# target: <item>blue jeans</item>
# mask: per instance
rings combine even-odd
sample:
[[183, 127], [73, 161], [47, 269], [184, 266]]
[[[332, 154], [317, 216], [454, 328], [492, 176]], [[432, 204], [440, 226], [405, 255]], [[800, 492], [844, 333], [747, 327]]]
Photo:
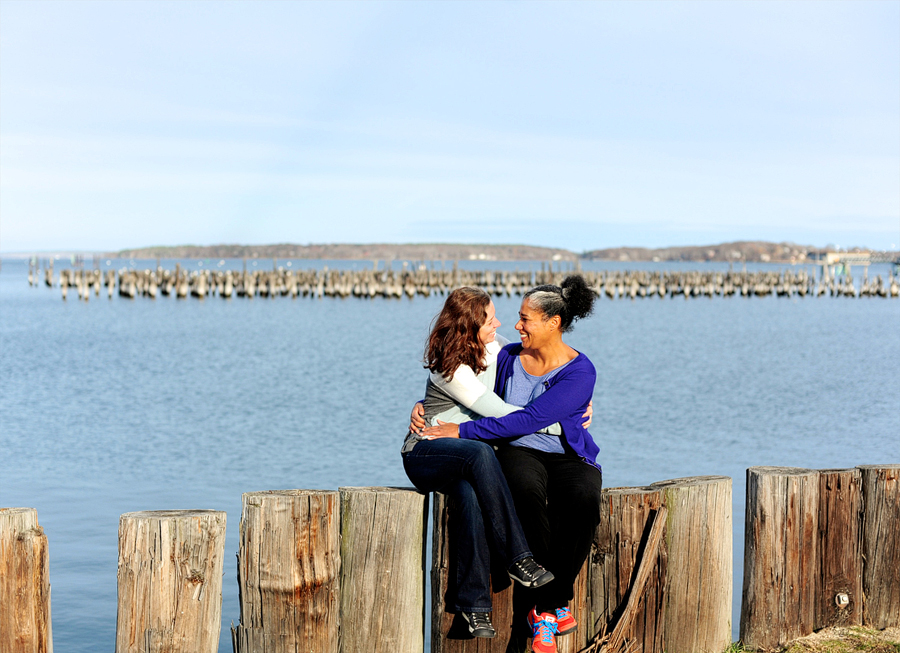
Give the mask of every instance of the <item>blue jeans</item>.
[[419, 441], [412, 451], [403, 454], [404, 469], [412, 483], [422, 492], [439, 491], [449, 496], [453, 507], [450, 522], [450, 548], [455, 551], [456, 611], [488, 612], [492, 610], [490, 586], [491, 554], [488, 538], [495, 552], [502, 557], [504, 567], [531, 555], [506, 481], [492, 447], [484, 442], [451, 438]]

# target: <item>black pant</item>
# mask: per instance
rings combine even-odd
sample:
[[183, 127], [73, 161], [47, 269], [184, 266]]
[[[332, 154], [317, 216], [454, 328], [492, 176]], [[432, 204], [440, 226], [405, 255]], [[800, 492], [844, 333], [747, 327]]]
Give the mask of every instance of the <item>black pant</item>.
[[536, 607], [539, 612], [551, 612], [568, 604], [574, 596], [574, 582], [589, 552], [600, 517], [602, 475], [599, 469], [570, 454], [549, 453], [533, 449], [506, 445], [499, 448], [497, 456], [506, 478], [529, 546], [536, 560], [551, 571], [555, 577], [554, 581], [538, 589], [515, 588], [516, 613]]

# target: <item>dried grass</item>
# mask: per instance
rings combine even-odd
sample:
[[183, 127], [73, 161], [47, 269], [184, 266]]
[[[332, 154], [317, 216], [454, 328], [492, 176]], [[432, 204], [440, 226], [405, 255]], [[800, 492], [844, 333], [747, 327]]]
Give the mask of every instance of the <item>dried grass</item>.
[[862, 627], [833, 627], [817, 632], [793, 642], [785, 649], [783, 653], [900, 653], [900, 628], [890, 628], [880, 631]]
[[[881, 631], [862, 627], [855, 626], [828, 628], [796, 640], [784, 648], [780, 649], [775, 653], [900, 653], [900, 628], [889, 628]], [[729, 647], [724, 653], [749, 653], [749, 649], [746, 649], [737, 641]]]

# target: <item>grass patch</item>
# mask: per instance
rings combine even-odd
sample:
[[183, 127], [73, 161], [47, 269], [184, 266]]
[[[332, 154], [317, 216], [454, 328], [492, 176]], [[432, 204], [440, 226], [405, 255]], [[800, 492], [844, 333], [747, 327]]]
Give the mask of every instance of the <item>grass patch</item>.
[[[897, 629], [882, 631], [860, 627], [851, 627], [847, 628], [830, 628], [792, 642], [785, 648], [780, 649], [775, 653], [900, 653], [900, 638], [897, 634]], [[751, 653], [751, 649], [747, 649], [739, 642], [734, 642], [722, 653]]]
[[734, 642], [727, 648], [722, 653], [747, 653], [748, 649], [744, 648], [744, 647], [740, 641]]

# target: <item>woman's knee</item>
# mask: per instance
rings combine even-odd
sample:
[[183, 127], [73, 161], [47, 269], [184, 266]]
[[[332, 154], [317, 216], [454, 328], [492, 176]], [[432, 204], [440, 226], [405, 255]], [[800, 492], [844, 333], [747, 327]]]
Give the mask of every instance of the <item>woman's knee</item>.
[[548, 496], [546, 483], [542, 477], [536, 474], [528, 473], [512, 473], [506, 472], [505, 476], [512, 495], [517, 506], [521, 508], [530, 510], [543, 509], [547, 504]]
[[520, 495], [534, 495], [546, 497], [548, 477], [546, 468], [530, 453], [519, 448], [511, 446], [507, 446], [498, 452], [498, 459], [511, 491]]
[[494, 460], [496, 457], [493, 447], [488, 443], [478, 440], [463, 440], [469, 444], [472, 450], [472, 451], [478, 455], [485, 456], [489, 456]]
[[574, 487], [569, 496], [569, 501], [573, 504], [585, 510], [591, 509], [599, 512], [599, 508], [601, 501], [601, 493], [598, 489], [588, 486]]
[[502, 473], [494, 451], [493, 447], [486, 443], [481, 441], [468, 441], [471, 445], [468, 447], [467, 458], [474, 469], [480, 469], [489, 468], [497, 473]]
[[576, 516], [587, 524], [595, 526], [599, 523], [600, 516], [601, 494], [599, 489], [590, 485], [573, 485], [568, 487], [562, 492], [556, 492], [551, 495], [549, 501], [549, 506], [553, 512], [570, 516]]

